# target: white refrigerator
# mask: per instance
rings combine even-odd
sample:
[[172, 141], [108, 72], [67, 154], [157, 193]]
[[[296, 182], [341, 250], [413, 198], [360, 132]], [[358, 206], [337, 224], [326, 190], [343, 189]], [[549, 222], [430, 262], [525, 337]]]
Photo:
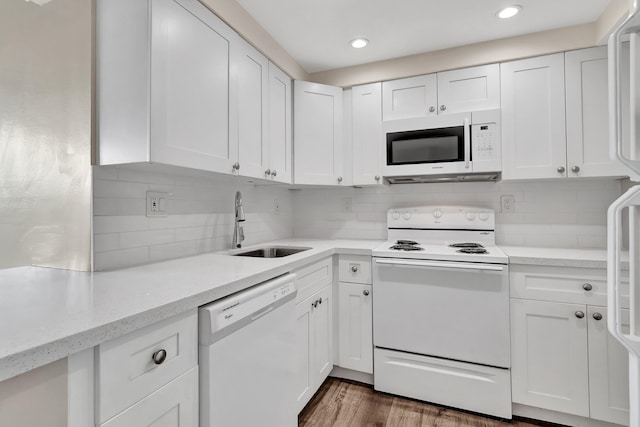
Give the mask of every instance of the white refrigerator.
[[[617, 200], [608, 208], [608, 306], [609, 310], [608, 327], [611, 333], [629, 352], [630, 414], [630, 426], [640, 427], [640, 21], [639, 0], [635, 0], [633, 10], [609, 38], [609, 62], [610, 138], [611, 156], [625, 167], [633, 185]], [[630, 326], [624, 329], [620, 304], [620, 295], [622, 263], [621, 254], [624, 241], [628, 241], [629, 258], [630, 310]], [[629, 43], [630, 61], [622, 61], [623, 43]], [[623, 82], [623, 76], [629, 76], [629, 82]]]

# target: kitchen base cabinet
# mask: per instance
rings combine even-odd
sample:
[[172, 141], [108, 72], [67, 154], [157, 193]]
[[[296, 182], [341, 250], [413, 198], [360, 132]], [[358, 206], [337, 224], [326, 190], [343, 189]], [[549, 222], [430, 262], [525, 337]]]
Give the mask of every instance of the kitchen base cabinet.
[[333, 348], [332, 344], [333, 338], [332, 327], [332, 290], [330, 284], [296, 305], [298, 352], [298, 371], [296, 385], [296, 403], [298, 411], [302, 410], [327, 377], [333, 367]]
[[186, 373], [153, 393], [134, 405], [103, 424], [102, 427], [197, 427], [199, 422], [198, 413], [198, 368], [194, 367]]
[[[589, 397], [587, 343], [587, 323], [582, 305], [511, 299], [512, 390], [513, 402], [584, 416], [589, 416]], [[575, 317], [582, 312], [582, 318]]]
[[338, 288], [339, 358], [338, 364], [340, 367], [366, 373], [373, 373], [372, 313], [372, 285], [340, 282]]

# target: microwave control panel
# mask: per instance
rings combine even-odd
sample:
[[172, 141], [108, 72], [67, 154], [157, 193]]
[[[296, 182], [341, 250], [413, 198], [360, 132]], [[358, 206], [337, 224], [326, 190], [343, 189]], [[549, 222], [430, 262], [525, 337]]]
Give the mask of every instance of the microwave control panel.
[[499, 148], [495, 142], [497, 135], [497, 127], [496, 123], [487, 123], [483, 124], [476, 124], [471, 126], [472, 129], [471, 140], [472, 145], [473, 161], [482, 161], [493, 160], [497, 158], [497, 151]]

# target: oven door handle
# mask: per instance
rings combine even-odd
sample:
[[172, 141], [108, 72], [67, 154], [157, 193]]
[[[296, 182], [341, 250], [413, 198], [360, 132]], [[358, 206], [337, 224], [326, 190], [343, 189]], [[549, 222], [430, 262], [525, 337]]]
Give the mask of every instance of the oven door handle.
[[470, 168], [470, 162], [471, 150], [469, 122], [469, 118], [464, 118], [463, 122], [464, 134], [464, 150], [465, 168], [468, 169]]
[[405, 266], [418, 267], [437, 268], [460, 269], [474, 270], [491, 271], [504, 271], [504, 266], [496, 265], [477, 264], [450, 262], [439, 262], [421, 261], [390, 259], [376, 259], [375, 264]]

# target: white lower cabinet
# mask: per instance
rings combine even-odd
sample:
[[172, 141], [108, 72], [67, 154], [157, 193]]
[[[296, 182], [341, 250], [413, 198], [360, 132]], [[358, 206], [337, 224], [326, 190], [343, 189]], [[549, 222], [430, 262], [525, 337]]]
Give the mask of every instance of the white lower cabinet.
[[[512, 299], [511, 304], [512, 390], [513, 402], [587, 417], [589, 413], [588, 362], [587, 349], [587, 325], [585, 307], [581, 305]], [[582, 313], [582, 318], [575, 317], [578, 312]]]
[[[629, 424], [628, 363], [628, 353], [607, 330], [607, 311], [605, 307], [593, 304], [604, 304], [605, 299], [600, 286], [605, 281], [606, 271], [596, 269], [581, 269], [555, 267], [527, 266], [513, 266], [510, 277], [511, 295], [511, 312], [512, 398], [514, 403], [624, 425]], [[629, 310], [623, 309], [621, 315], [628, 329]], [[623, 306], [628, 304], [628, 298], [622, 297]]]
[[343, 368], [373, 374], [372, 316], [372, 285], [340, 282], [338, 286], [338, 293], [339, 355], [338, 365]]
[[332, 288], [328, 285], [296, 305], [297, 314], [298, 366], [298, 372], [296, 384], [296, 401], [298, 412], [302, 410], [327, 377], [333, 367], [332, 326]]
[[187, 372], [105, 423], [101, 427], [198, 427], [198, 368], [194, 367]]

